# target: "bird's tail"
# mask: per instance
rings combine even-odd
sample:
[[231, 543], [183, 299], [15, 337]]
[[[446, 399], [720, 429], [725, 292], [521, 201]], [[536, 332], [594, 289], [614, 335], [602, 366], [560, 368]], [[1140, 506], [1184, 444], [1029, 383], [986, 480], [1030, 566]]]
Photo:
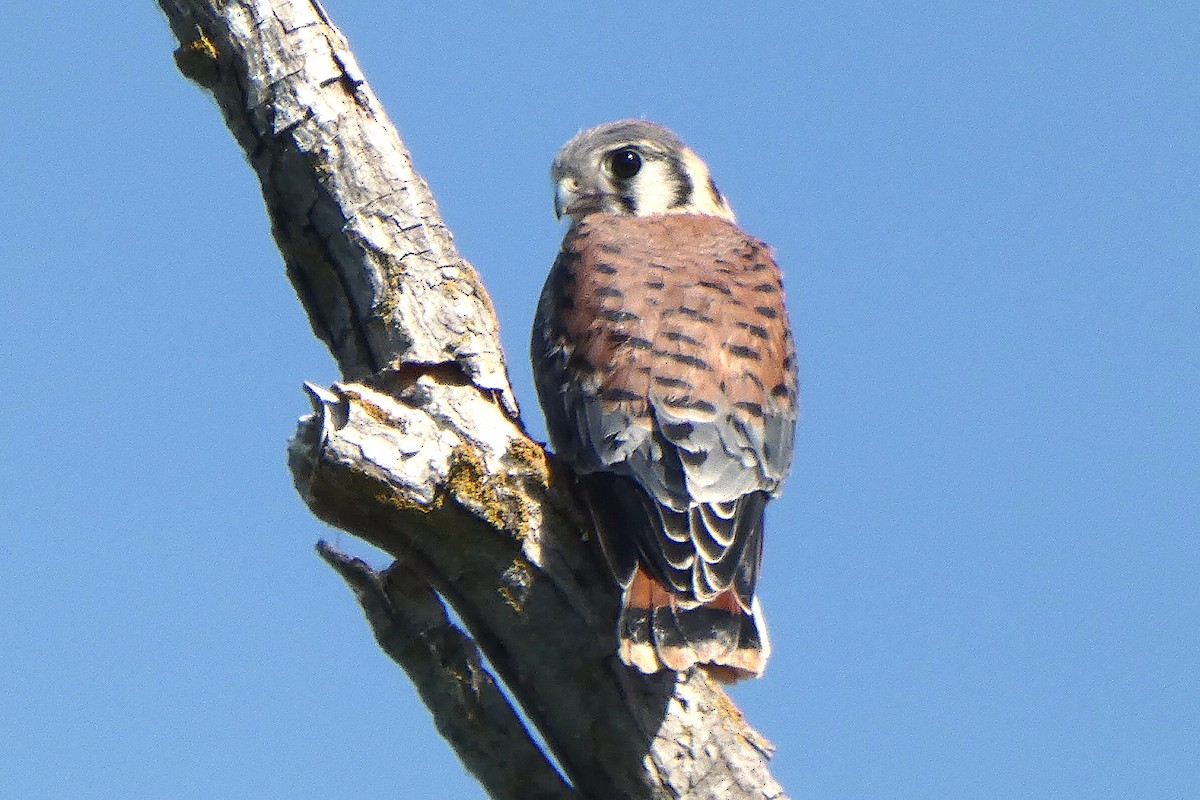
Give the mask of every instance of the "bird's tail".
[[693, 666], [701, 666], [714, 678], [726, 683], [762, 675], [770, 649], [766, 626], [757, 599], [746, 609], [731, 588], [705, 603], [690, 603], [671, 593], [639, 566], [623, 594], [618, 626], [618, 653], [623, 662], [645, 673], [653, 673], [665, 669], [683, 673]]

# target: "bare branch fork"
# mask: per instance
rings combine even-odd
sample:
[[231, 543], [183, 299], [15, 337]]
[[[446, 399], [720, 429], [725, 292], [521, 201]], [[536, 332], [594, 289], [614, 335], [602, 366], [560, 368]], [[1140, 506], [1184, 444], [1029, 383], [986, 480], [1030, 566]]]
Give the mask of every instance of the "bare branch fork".
[[[539, 445], [524, 434], [507, 376], [492, 306], [473, 268], [458, 254], [428, 189], [341, 35], [316, 0], [158, 0], [181, 46], [175, 55], [181, 72], [211, 92], [258, 177], [285, 267], [315, 331], [336, 358], [344, 381], [328, 389], [308, 385], [315, 413], [303, 418], [288, 451], [297, 490], [318, 517], [392, 554], [396, 562], [380, 572], [321, 543], [317, 550], [353, 590], [382, 649], [403, 667], [458, 756], [494, 798], [782, 798], [783, 791], [766, 770], [770, 747], [704, 674], [645, 676], [626, 670], [614, 656], [615, 591], [598, 555], [584, 533], [565, 478]], [[507, 685], [565, 770], [569, 784], [560, 777], [497, 687], [497, 676]], [[471, 638], [449, 621], [447, 602], [471, 631]]]

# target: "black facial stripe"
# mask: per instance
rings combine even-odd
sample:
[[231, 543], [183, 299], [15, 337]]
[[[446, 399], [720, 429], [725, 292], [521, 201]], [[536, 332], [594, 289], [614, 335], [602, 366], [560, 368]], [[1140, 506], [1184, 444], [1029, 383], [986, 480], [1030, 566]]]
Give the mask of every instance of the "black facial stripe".
[[712, 193], [714, 199], [718, 205], [722, 204], [724, 200], [723, 196], [719, 190], [713, 178], [710, 176], [708, 180], [709, 189]]
[[687, 205], [691, 202], [694, 189], [694, 186], [682, 160], [676, 156], [672, 155], [668, 158], [668, 165], [674, 186], [674, 194], [670, 207], [674, 208]]

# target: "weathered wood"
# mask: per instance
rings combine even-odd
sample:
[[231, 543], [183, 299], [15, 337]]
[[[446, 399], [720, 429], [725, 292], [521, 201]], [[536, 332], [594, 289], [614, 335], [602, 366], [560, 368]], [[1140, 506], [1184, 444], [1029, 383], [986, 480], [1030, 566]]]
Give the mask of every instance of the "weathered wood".
[[[506, 375], [490, 303], [473, 270], [458, 255], [427, 189], [336, 29], [313, 0], [159, 0], [182, 44], [177, 59], [183, 72], [211, 90], [258, 176], [289, 274], [317, 332], [329, 345], [346, 380], [328, 390], [310, 387], [314, 407], [289, 447], [289, 462], [299, 491], [317, 516], [393, 554], [398, 564], [383, 574], [323, 551], [356, 592], [381, 645], [405, 668], [459, 755], [495, 798], [511, 795], [511, 771], [484, 763], [500, 756], [496, 741], [514, 731], [512, 709], [502, 705], [474, 647], [481, 649], [561, 763], [574, 788], [551, 779], [552, 766], [521, 737], [513, 748], [548, 797], [760, 799], [784, 796], [766, 768], [770, 748], [704, 674], [644, 676], [623, 667], [614, 654], [615, 589], [594, 545], [585, 539], [566, 477], [520, 427]], [[435, 592], [451, 606], [473, 635], [474, 643], [437, 612]], [[443, 644], [436, 647], [404, 644], [423, 629]]]
[[407, 672], [422, 700], [432, 712], [438, 731], [450, 743], [461, 760], [495, 798], [510, 800], [568, 800], [578, 797], [548, 763], [483, 665], [474, 643], [450, 621], [441, 600], [423, 581], [418, 570], [400, 560], [381, 573], [360, 560], [340, 553], [322, 541], [316, 547], [322, 558], [341, 575], [359, 600], [381, 648]]
[[408, 152], [358, 66], [344, 38], [316, 2], [198, 2], [160, 0], [181, 47], [176, 59], [185, 74], [210, 90], [259, 179], [274, 234], [290, 278], [318, 336], [329, 346], [345, 378], [355, 379], [404, 365], [454, 365], [479, 387], [496, 392], [508, 412], [515, 416], [517, 407], [508, 382], [493, 309], [474, 269], [458, 254], [427, 185], [415, 171]]

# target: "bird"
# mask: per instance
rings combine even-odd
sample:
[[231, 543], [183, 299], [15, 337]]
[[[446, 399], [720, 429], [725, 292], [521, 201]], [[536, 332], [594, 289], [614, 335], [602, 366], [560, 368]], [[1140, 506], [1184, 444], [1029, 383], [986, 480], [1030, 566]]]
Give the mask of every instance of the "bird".
[[768, 246], [742, 229], [703, 161], [669, 128], [643, 120], [626, 119], [583, 130], [561, 146], [551, 165], [556, 217], [569, 217], [569, 226], [539, 298], [530, 340], [533, 375], [552, 447], [574, 474], [576, 488], [622, 596], [615, 637], [619, 660], [643, 673], [686, 672], [697, 666], [724, 683], [762, 675], [771, 649], [767, 629], [755, 590], [762, 563], [764, 508], [778, 494], [791, 464], [798, 409], [796, 354], [785, 305], [781, 273]]

